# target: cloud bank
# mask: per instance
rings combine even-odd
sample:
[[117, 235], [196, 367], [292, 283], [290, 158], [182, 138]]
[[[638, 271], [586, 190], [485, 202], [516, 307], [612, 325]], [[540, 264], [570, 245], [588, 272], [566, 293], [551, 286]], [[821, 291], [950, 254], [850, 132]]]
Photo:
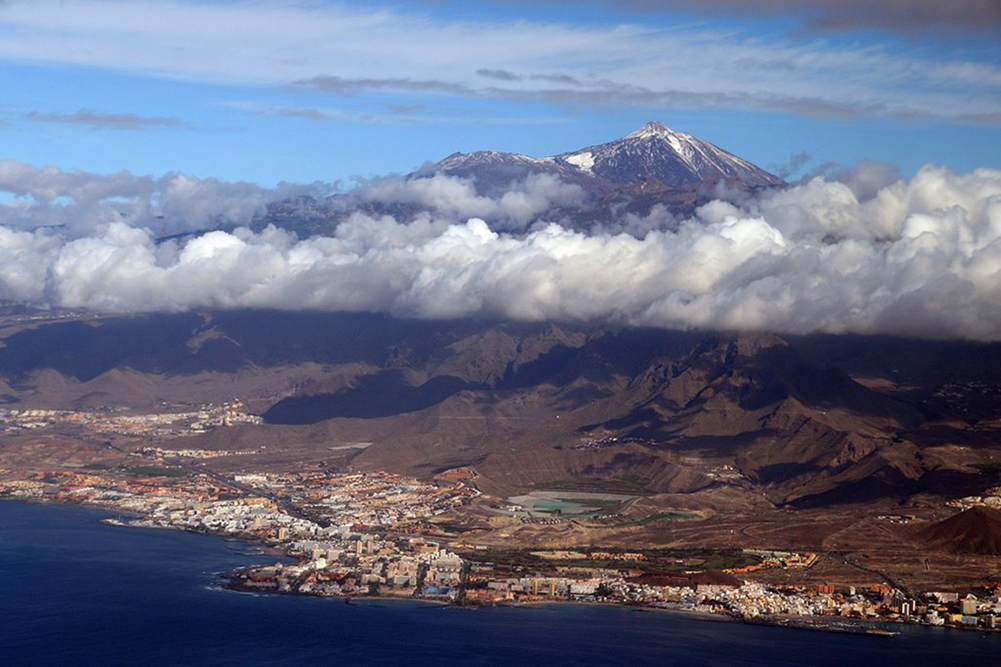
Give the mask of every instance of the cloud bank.
[[109, 175], [65, 171], [52, 167], [37, 167], [21, 161], [0, 159], [0, 194], [7, 193], [8, 201], [0, 205], [0, 224], [9, 230], [60, 227], [59, 234], [68, 237], [90, 235], [97, 227], [116, 222], [147, 229], [156, 236], [175, 235], [217, 226], [247, 223], [255, 215], [263, 212], [268, 202], [306, 194], [326, 194], [332, 187], [320, 184], [304, 185], [280, 184], [272, 190], [244, 182], [227, 182], [212, 178], [200, 179], [179, 173], [170, 173], [160, 177], [140, 176], [124, 171]]
[[368, 204], [400, 204], [413, 206], [433, 212], [440, 219], [463, 221], [473, 217], [489, 219], [493, 229], [522, 229], [540, 215], [556, 207], [580, 204], [586, 195], [579, 185], [564, 182], [553, 174], [533, 174], [523, 179], [514, 181], [496, 196], [486, 196], [478, 192], [473, 180], [437, 173], [425, 177], [416, 179], [396, 178], [378, 179], [348, 194], [344, 203], [350, 207]]
[[[260, 308], [377, 311], [418, 318], [493, 317], [516, 320], [586, 321], [662, 327], [874, 334], [1001, 341], [1001, 171], [983, 169], [964, 175], [929, 165], [907, 182], [880, 165], [864, 164], [835, 177], [822, 177], [754, 197], [732, 193], [704, 205], [689, 219], [664, 225], [656, 210], [633, 233], [579, 232], [545, 220], [545, 210], [556, 202], [567, 203], [582, 195], [575, 187], [546, 178], [517, 183], [498, 199], [477, 195], [468, 180], [439, 176], [412, 181], [392, 180], [366, 185], [353, 195], [361, 200], [406, 201], [423, 211], [405, 221], [355, 210], [330, 235], [303, 238], [272, 226], [255, 233], [246, 227], [158, 240], [159, 210], [188, 229], [247, 217], [274, 193], [248, 186], [169, 175], [159, 179], [121, 174], [101, 177], [42, 169], [9, 161], [0, 163], [0, 188], [21, 196], [0, 206], [0, 301], [38, 306], [125, 312], [228, 308]], [[497, 232], [482, 217], [521, 216], [521, 232]], [[131, 196], [133, 216], [110, 211], [113, 203]], [[31, 225], [51, 225], [62, 214], [65, 227]]]

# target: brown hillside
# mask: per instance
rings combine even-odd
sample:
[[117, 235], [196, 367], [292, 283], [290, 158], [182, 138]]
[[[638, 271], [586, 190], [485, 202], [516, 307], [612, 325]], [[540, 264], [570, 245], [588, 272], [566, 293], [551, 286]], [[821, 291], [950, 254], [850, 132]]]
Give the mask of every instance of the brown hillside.
[[1001, 511], [985, 507], [974, 507], [927, 527], [916, 535], [917, 539], [924, 543], [958, 553], [972, 553], [986, 555], [1001, 555]]

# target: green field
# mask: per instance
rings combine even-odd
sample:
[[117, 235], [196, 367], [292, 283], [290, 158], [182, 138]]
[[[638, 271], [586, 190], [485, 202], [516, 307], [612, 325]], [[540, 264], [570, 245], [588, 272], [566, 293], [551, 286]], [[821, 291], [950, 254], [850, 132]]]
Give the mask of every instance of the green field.
[[654, 495], [656, 492], [646, 487], [644, 481], [632, 476], [624, 476], [603, 480], [561, 480], [550, 482], [534, 484], [532, 488], [550, 491], [557, 491], [620, 494], [638, 496]]

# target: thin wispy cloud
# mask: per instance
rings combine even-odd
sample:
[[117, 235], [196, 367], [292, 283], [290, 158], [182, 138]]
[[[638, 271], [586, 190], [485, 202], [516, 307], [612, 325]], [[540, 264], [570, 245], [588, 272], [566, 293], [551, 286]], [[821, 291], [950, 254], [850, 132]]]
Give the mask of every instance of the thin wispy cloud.
[[388, 78], [348, 78], [332, 75], [322, 75], [295, 81], [290, 85], [295, 88], [348, 96], [380, 91], [420, 93], [466, 96], [473, 94], [473, 90], [464, 84], [435, 80], [418, 80], [400, 77]]
[[[908, 105], [892, 105], [877, 101], [866, 103], [848, 101], [842, 102], [821, 97], [805, 97], [739, 90], [704, 92], [685, 90], [657, 90], [603, 79], [585, 84], [568, 75], [537, 75], [521, 76], [505, 70], [477, 70], [478, 75], [510, 84], [526, 80], [571, 85], [560, 87], [517, 87], [500, 85], [477, 87], [432, 80], [348, 78], [336, 76], [319, 76], [293, 82], [293, 88], [346, 97], [384, 93], [415, 93], [528, 102], [538, 102], [567, 107], [724, 109], [778, 112], [811, 117], [829, 117], [846, 119], [870, 116], [887, 116], [908, 120], [935, 119], [936, 114]], [[956, 113], [949, 117], [955, 121], [980, 124], [997, 124], [997, 112], [988, 112], [981, 114]]]
[[[512, 90], [493, 87], [480, 91], [480, 95], [530, 102], [543, 102], [564, 106], [591, 107], [619, 107], [702, 108], [785, 112], [803, 116], [845, 118], [882, 115], [910, 119], [934, 117], [928, 114], [905, 107], [891, 108], [881, 103], [859, 104], [837, 102], [821, 98], [772, 95], [739, 91], [706, 93], [678, 90], [651, 90], [640, 87], [615, 85], [605, 82], [598, 89], [584, 90], [573, 88], [550, 88], [535, 90]], [[970, 115], [957, 117], [969, 122], [975, 122]]]
[[133, 113], [109, 113], [96, 111], [88, 109], [81, 109], [72, 113], [68, 113], [45, 111], [31, 111], [21, 114], [20, 118], [34, 122], [84, 126], [96, 130], [140, 130], [150, 128], [191, 128], [192, 124], [179, 118], [171, 117], [154, 117], [144, 116]]
[[244, 102], [227, 102], [225, 106], [254, 115], [281, 117], [315, 121], [330, 121], [336, 118], [335, 114], [325, 110], [317, 108], [281, 105], [266, 105]]
[[510, 82], [517, 81], [521, 81], [523, 77], [519, 75], [509, 71], [501, 69], [490, 69], [484, 68], [476, 71], [476, 74], [491, 79]]
[[[860, 46], [810, 38], [777, 37], [769, 40], [738, 30], [698, 26], [670, 29], [626, 23], [614, 26], [487, 19], [477, 21], [434, 17], [418, 10], [393, 10], [312, 3], [266, 2], [195, 3], [184, 0], [148, 0], [141, 3], [106, 0], [33, 0], [0, 5], [0, 58], [9, 62], [53, 63], [104, 68], [138, 75], [234, 85], [266, 85], [346, 96], [390, 94], [411, 96], [492, 97], [558, 104], [747, 109], [850, 117], [861, 114], [988, 122], [1000, 111], [1001, 68], [991, 62], [923, 55], [910, 50], [877, 45]], [[863, 20], [861, 2], [852, 2], [843, 20]], [[937, 14], [930, 3], [924, 3], [916, 21], [932, 21]], [[989, 12], [981, 8], [963, 19], [964, 25], [981, 17], [990, 26]], [[818, 3], [806, 3], [819, 19], [835, 17]], [[787, 4], [758, 2], [760, 8]]]
[[527, 117], [497, 116], [484, 109], [463, 109], [449, 108], [440, 110], [421, 104], [402, 104], [390, 103], [383, 105], [381, 111], [368, 111], [353, 109], [308, 107], [280, 105], [268, 105], [243, 101], [232, 101], [222, 105], [253, 115], [287, 118], [320, 122], [340, 122], [374, 124], [432, 124], [519, 125], [564, 123], [565, 119], [557, 116]]

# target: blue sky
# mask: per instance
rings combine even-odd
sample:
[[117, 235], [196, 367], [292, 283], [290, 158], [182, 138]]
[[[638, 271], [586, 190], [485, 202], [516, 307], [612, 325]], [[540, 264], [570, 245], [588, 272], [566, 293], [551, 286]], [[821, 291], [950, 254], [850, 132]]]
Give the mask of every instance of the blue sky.
[[617, 138], [653, 118], [699, 136], [767, 168], [778, 170], [796, 153], [810, 154], [801, 174], [831, 161], [847, 166], [864, 159], [895, 163], [908, 175], [929, 162], [964, 172], [980, 167], [1001, 167], [1001, 10], [988, 0], [944, 16], [936, 3], [915, 0], [913, 12], [898, 18], [855, 0], [833, 13], [824, 3], [751, 0], [736, 14], [730, 0], [603, 3], [406, 2], [402, 3], [252, 2], [9, 0], [0, 4], [0, 158], [89, 172], [184, 173], [260, 183], [333, 181], [408, 171], [458, 150], [497, 149], [543, 156]]

